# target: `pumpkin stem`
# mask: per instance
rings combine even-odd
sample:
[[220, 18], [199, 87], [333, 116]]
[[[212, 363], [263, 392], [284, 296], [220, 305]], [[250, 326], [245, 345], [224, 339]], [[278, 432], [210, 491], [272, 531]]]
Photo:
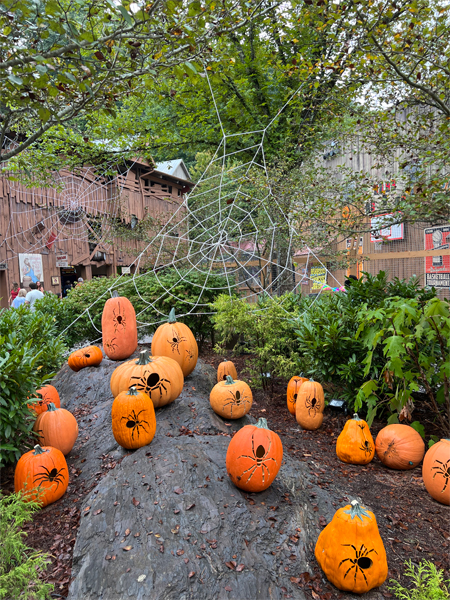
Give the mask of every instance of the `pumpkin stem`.
[[117, 291], [118, 290], [114, 290], [111, 294], [111, 297], [114, 298], [120, 297], [119, 296], [119, 295]]
[[138, 392], [136, 388], [137, 387], [131, 386], [128, 391], [127, 395], [130, 396], [137, 396], [138, 394]]
[[150, 355], [148, 350], [144, 350], [139, 353], [139, 357], [137, 361], [136, 362], [137, 365], [146, 365], [150, 363], [151, 361]]
[[262, 417], [258, 419], [258, 421], [255, 426], [259, 428], [268, 429], [267, 419]]
[[40, 455], [46, 453], [44, 452], [48, 452], [48, 450], [45, 450], [38, 444], [34, 446], [34, 451], [33, 455]]
[[176, 321], [175, 309], [173, 308], [172, 308], [169, 314], [168, 319], [168, 323], [175, 323]]
[[225, 385], [233, 385], [235, 382], [229, 374], [228, 376], [227, 374], [226, 379]]
[[352, 500], [351, 503], [351, 507], [349, 511], [344, 511], [348, 514], [350, 514], [351, 518], [352, 519], [356, 517], [358, 517], [362, 522], [364, 516], [370, 519], [370, 516], [365, 508], [366, 507], [361, 506], [357, 500]]
[[47, 410], [50, 412], [52, 411], [56, 411], [57, 409], [54, 403], [49, 403], [48, 406]]
[[355, 412], [353, 415], [353, 419], [357, 420], [361, 420], [358, 415], [359, 414]]

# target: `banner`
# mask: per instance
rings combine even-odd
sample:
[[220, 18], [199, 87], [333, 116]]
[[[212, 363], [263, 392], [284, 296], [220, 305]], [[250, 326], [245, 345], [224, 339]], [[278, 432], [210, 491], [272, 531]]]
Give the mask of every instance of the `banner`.
[[29, 288], [29, 284], [32, 282], [43, 281], [43, 275], [42, 256], [39, 254], [19, 254], [19, 262], [20, 278], [24, 288]]
[[311, 278], [311, 290], [320, 290], [323, 286], [327, 284], [327, 268], [320, 266], [312, 266], [311, 269], [310, 280]]
[[429, 256], [425, 257], [426, 285], [433, 286], [437, 288], [450, 288], [450, 256], [448, 252], [450, 241], [450, 225], [446, 226], [439, 226], [428, 228], [424, 230], [424, 238], [425, 250], [447, 250], [447, 254]]

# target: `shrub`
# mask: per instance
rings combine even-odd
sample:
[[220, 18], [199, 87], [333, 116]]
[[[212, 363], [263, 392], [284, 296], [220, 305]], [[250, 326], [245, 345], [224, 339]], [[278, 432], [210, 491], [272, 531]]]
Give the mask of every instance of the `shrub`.
[[39, 574], [46, 569], [49, 560], [48, 555], [37, 552], [24, 544], [25, 533], [21, 529], [22, 525], [27, 521], [31, 520], [33, 513], [41, 508], [38, 502], [24, 501], [21, 494], [13, 494], [0, 498], [0, 600], [18, 599], [23, 600], [45, 600], [51, 597], [54, 585], [45, 583], [39, 579]]
[[389, 591], [393, 592], [398, 600], [446, 600], [450, 598], [450, 593], [448, 587], [450, 584], [450, 580], [444, 581], [443, 571], [437, 569], [435, 565], [430, 561], [425, 560], [416, 567], [410, 560], [406, 564], [405, 575], [410, 578], [411, 582], [414, 587], [410, 590], [402, 586], [396, 580], [390, 580]]

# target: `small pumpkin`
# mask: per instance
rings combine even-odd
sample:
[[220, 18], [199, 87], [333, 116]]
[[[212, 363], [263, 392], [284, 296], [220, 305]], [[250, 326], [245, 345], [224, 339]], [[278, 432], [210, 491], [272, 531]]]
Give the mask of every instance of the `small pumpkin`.
[[135, 351], [138, 345], [138, 339], [136, 315], [133, 305], [127, 298], [117, 295], [107, 300], [104, 306], [102, 316], [102, 334], [103, 348], [106, 355], [112, 360], [123, 360], [129, 358]]
[[102, 362], [103, 358], [103, 354], [101, 349], [97, 346], [92, 345], [78, 350], [72, 353], [71, 354], [68, 359], [68, 365], [73, 371], [77, 372], [83, 368], [93, 366], [98, 366]]
[[134, 385], [137, 390], [149, 395], [156, 409], [171, 403], [180, 395], [184, 384], [184, 377], [180, 366], [175, 360], [164, 356], [150, 356], [147, 349], [139, 353], [139, 358], [128, 361], [117, 367], [111, 376], [110, 387], [114, 398]]
[[283, 455], [282, 443], [278, 435], [269, 429], [265, 418], [260, 418], [255, 425], [246, 425], [238, 431], [231, 440], [227, 450], [226, 459], [226, 467], [229, 477], [237, 487], [248, 492], [259, 492], [268, 488], [274, 480], [281, 466]]
[[250, 411], [252, 405], [253, 399], [252, 393], [250, 387], [245, 382], [238, 380], [233, 380], [231, 376], [227, 375], [226, 380], [218, 383], [214, 386], [210, 394], [210, 403], [213, 410], [220, 416], [227, 419], [238, 419], [242, 417]]
[[54, 404], [50, 403], [47, 410], [38, 416], [32, 429], [39, 434], [39, 444], [47, 446], [51, 446], [58, 449], [65, 455], [69, 453], [73, 447], [78, 435], [78, 425], [76, 419], [68, 410], [61, 408], [56, 408]]
[[326, 576], [328, 580], [340, 590], [361, 594], [381, 585], [387, 577], [388, 569], [386, 554], [382, 539], [379, 533], [375, 515], [353, 499], [351, 504], [339, 509], [334, 515], [332, 521], [320, 532], [315, 549], [315, 557]]
[[434, 499], [443, 504], [450, 505], [450, 439], [443, 439], [431, 446], [425, 455], [422, 468], [422, 475], [425, 486], [428, 492]]
[[323, 412], [325, 407], [324, 396], [324, 392], [321, 384], [312, 380], [308, 380], [302, 384], [298, 393], [295, 407], [297, 423], [304, 429], [309, 430], [314, 430], [319, 428], [323, 421]]
[[22, 455], [17, 464], [15, 469], [14, 484], [16, 493], [20, 492], [24, 492], [24, 499], [30, 501], [40, 501], [42, 508], [54, 502], [63, 496], [68, 487], [69, 479], [69, 474], [66, 461], [61, 451], [53, 447], [43, 447], [36, 445], [34, 449]]
[[295, 416], [296, 414], [296, 403], [298, 395], [299, 390], [303, 383], [304, 383], [310, 380], [301, 375], [292, 377], [289, 382], [287, 388], [287, 406], [290, 413]]
[[378, 434], [375, 443], [376, 452], [378, 457], [384, 465], [397, 470], [406, 470], [415, 468], [421, 461], [425, 452], [425, 444], [419, 433], [415, 429], [408, 425], [400, 424], [392, 424], [383, 428]]
[[38, 401], [27, 405], [28, 408], [33, 411], [38, 415], [47, 410], [49, 403], [53, 403], [56, 407], [60, 408], [60, 399], [59, 394], [55, 387], [49, 384], [48, 384], [35, 391], [38, 399], [39, 397]]
[[219, 364], [217, 372], [217, 382], [224, 381], [228, 375], [233, 379], [236, 380], [238, 379], [236, 368], [232, 361], [224, 361]]
[[187, 377], [195, 368], [198, 358], [198, 347], [194, 336], [191, 330], [187, 325], [176, 321], [175, 310], [172, 309], [169, 315], [168, 322], [159, 326], [156, 331], [152, 340], [151, 351], [154, 356], [166, 356], [175, 360], [180, 366], [183, 372], [184, 377]]
[[352, 418], [347, 421], [342, 431], [338, 437], [336, 444], [336, 453], [339, 459], [343, 462], [353, 464], [367, 464], [373, 459], [375, 452], [375, 445], [367, 423], [355, 413]]
[[156, 420], [153, 402], [147, 394], [137, 391], [135, 387], [132, 387], [128, 390], [120, 393], [113, 402], [111, 411], [112, 421], [112, 430], [115, 439], [119, 445], [127, 449], [132, 450], [148, 445], [153, 439], [156, 431]]

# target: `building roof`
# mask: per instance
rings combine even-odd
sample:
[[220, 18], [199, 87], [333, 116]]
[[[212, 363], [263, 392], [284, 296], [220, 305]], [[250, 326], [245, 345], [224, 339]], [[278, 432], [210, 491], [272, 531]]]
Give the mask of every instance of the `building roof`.
[[181, 159], [176, 159], [174, 160], [166, 161], [156, 164], [155, 171], [161, 173], [177, 178], [182, 179], [186, 181], [191, 181], [189, 172], [183, 160]]

